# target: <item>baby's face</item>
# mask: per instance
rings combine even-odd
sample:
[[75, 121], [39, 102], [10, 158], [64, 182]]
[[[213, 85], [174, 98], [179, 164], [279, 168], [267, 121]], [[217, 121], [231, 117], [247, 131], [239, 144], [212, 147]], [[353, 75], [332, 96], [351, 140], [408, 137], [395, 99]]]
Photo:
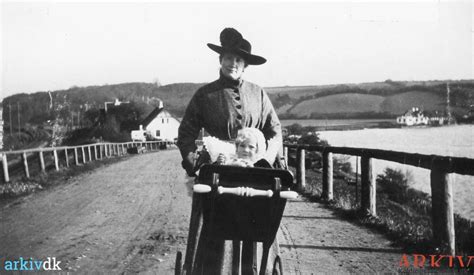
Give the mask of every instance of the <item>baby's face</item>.
[[238, 158], [252, 160], [250, 161], [254, 161], [257, 156], [257, 142], [256, 138], [252, 137], [243, 141], [239, 144], [237, 146], [236, 152]]

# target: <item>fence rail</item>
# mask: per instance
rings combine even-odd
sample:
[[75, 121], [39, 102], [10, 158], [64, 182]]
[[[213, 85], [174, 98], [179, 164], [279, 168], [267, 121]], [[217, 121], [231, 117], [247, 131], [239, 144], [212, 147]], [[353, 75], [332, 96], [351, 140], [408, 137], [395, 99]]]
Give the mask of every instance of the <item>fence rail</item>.
[[74, 146], [48, 147], [11, 151], [4, 151], [0, 152], [2, 164], [3, 178], [3, 182], [9, 182], [11, 170], [18, 169], [21, 167], [26, 178], [30, 178], [32, 163], [37, 161], [39, 173], [45, 173], [48, 166], [48, 160], [50, 165], [54, 165], [54, 168], [57, 172], [61, 166], [68, 167], [72, 164], [70, 162], [72, 157], [76, 166], [97, 160], [114, 156], [121, 156], [127, 154], [127, 149], [134, 147], [144, 147], [148, 150], [158, 150], [163, 146], [174, 144], [174, 142], [168, 141], [149, 141], [145, 142], [106, 143], [99, 143]]
[[372, 160], [376, 159], [390, 161], [431, 170], [430, 179], [432, 206], [433, 240], [435, 244], [446, 249], [450, 255], [455, 255], [454, 211], [453, 206], [453, 193], [452, 182], [447, 175], [451, 173], [474, 176], [474, 159], [466, 158], [417, 154], [393, 151], [373, 149], [344, 147], [330, 147], [307, 145], [284, 144], [284, 154], [288, 164], [288, 150], [291, 149], [297, 150], [296, 171], [297, 185], [300, 190], [304, 190], [305, 184], [305, 151], [317, 151], [322, 153], [322, 162], [323, 166], [322, 173], [322, 198], [326, 200], [333, 200], [333, 179], [332, 154], [341, 154], [361, 157], [361, 194], [360, 201], [361, 209], [367, 213], [374, 216], [376, 215], [376, 183], [372, 168]]

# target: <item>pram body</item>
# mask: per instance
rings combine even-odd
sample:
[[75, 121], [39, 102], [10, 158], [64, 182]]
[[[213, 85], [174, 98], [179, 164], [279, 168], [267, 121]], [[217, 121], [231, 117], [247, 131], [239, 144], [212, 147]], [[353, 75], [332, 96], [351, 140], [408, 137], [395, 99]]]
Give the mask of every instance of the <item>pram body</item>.
[[[287, 198], [296, 198], [296, 193], [292, 191], [293, 185], [293, 176], [288, 170], [280, 169], [239, 167], [218, 165], [203, 165], [201, 169], [194, 188], [193, 203], [184, 266], [181, 265], [181, 253], [177, 254], [176, 269], [176, 274], [214, 274], [218, 273], [245, 274], [268, 274], [267, 266], [273, 266], [271, 273], [276, 274], [282, 274], [281, 263], [276, 244], [275, 254], [271, 252], [283, 213]], [[232, 251], [231, 260], [225, 261], [222, 248], [225, 242], [232, 242]], [[261, 259], [257, 259], [256, 242], [262, 243]], [[260, 269], [257, 273], [257, 260], [260, 264]], [[224, 265], [229, 272], [223, 272]]]

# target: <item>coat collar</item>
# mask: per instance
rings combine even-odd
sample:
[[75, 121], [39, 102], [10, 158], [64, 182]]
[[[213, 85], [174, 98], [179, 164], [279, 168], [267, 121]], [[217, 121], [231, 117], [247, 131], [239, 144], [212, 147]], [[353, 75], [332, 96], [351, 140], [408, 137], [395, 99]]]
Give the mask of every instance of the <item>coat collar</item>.
[[222, 71], [219, 70], [219, 77], [218, 82], [225, 88], [239, 88], [241, 87], [243, 83], [243, 79], [241, 78], [237, 80], [230, 79], [224, 76], [222, 72]]

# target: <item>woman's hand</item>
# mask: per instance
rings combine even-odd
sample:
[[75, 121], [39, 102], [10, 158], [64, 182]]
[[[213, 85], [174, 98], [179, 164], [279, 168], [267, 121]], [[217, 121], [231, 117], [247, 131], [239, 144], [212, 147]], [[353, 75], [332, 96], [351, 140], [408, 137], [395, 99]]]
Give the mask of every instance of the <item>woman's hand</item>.
[[196, 176], [194, 169], [194, 154], [195, 153], [191, 152], [183, 159], [182, 164], [182, 166], [186, 171], [189, 177], [194, 177]]
[[244, 159], [237, 159], [233, 160], [229, 165], [241, 167], [253, 167], [253, 163], [251, 161]]
[[221, 153], [221, 154], [218, 155], [216, 162], [217, 164], [222, 165], [226, 163], [226, 157], [225, 155]]

